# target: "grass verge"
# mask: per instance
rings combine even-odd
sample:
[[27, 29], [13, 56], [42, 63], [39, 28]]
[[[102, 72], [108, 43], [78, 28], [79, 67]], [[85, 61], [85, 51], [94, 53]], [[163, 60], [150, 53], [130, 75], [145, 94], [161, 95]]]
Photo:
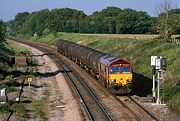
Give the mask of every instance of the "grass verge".
[[152, 78], [152, 69], [150, 65], [150, 57], [153, 55], [161, 56], [167, 58], [167, 70], [165, 74], [164, 75], [164, 79], [161, 83], [161, 89], [163, 93], [161, 95], [165, 100], [172, 108], [176, 110], [180, 110], [180, 72], [180, 45], [164, 42], [159, 40], [151, 39], [143, 40], [142, 38], [141, 40], [135, 39], [116, 37], [110, 36], [103, 36], [89, 35], [70, 33], [58, 33], [56, 36], [52, 34], [51, 34], [37, 38], [29, 38], [27, 39], [32, 39], [34, 41], [39, 42], [50, 45], [54, 45], [56, 43], [55, 39], [63, 39], [71, 41], [88, 46], [101, 51], [118, 56], [132, 63], [133, 65], [134, 72], [142, 75], [150, 79]]

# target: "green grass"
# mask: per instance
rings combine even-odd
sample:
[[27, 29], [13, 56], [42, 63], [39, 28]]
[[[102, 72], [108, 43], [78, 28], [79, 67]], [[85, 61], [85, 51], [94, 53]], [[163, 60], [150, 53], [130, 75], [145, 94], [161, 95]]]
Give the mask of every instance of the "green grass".
[[9, 42], [8, 41], [7, 47], [12, 50], [17, 54], [22, 53], [26, 53], [28, 51], [26, 49], [19, 45], [15, 43]]
[[0, 104], [0, 112], [2, 113], [6, 113], [12, 108], [7, 104]]
[[49, 45], [51, 45], [55, 43], [57, 39], [63, 39], [79, 43], [84, 45], [89, 46], [98, 50], [118, 56], [132, 63], [133, 64], [133, 68], [135, 73], [141, 74], [148, 78], [151, 78], [152, 68], [150, 65], [150, 58], [153, 54], [154, 55], [165, 57], [167, 58], [167, 70], [164, 76], [164, 93], [165, 97], [164, 98], [166, 101], [173, 109], [180, 110], [180, 78], [180, 45], [178, 45], [171, 43], [164, 42], [157, 40], [150, 39], [146, 40], [142, 40], [126, 38], [121, 38], [109, 36], [104, 36], [86, 35], [71, 33], [58, 33], [55, 38], [55, 36], [51, 34], [46, 36], [34, 39], [34, 41], [45, 43]]
[[12, 108], [15, 113], [16, 116], [19, 117], [23, 118], [27, 117], [27, 115], [26, 110], [24, 104], [15, 104], [11, 106], [13, 107]]
[[46, 118], [48, 112], [47, 109], [47, 101], [45, 100], [35, 100], [37, 101], [33, 101], [32, 104], [33, 110], [35, 111], [36, 115], [38, 115], [42, 121], [47, 120], [47, 116]]

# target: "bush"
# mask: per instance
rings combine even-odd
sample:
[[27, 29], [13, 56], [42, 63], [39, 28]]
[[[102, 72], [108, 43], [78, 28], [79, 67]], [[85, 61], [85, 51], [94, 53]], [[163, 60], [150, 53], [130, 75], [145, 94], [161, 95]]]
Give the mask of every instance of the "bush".
[[9, 87], [8, 90], [9, 94], [10, 92], [14, 92], [18, 90], [14, 87]]
[[20, 117], [24, 117], [22, 118], [27, 117], [26, 111], [24, 106], [21, 104], [14, 104], [12, 107], [12, 108], [14, 111], [16, 116]]
[[5, 113], [6, 113], [12, 108], [8, 105], [10, 104], [0, 104], [0, 112]]

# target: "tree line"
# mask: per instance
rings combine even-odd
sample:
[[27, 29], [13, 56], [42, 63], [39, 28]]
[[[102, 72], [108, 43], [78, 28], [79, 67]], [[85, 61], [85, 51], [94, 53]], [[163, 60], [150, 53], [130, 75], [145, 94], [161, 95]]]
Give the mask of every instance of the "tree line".
[[[0, 21], [0, 72], [2, 68], [3, 65], [4, 67], [4, 64], [10, 64], [10, 55], [14, 54], [13, 53], [6, 45], [6, 39], [5, 41], [6, 33], [6, 23], [1, 20]], [[1, 74], [0, 77], [1, 79]]]
[[[161, 14], [157, 17], [153, 17], [149, 16], [146, 12], [141, 11], [137, 11], [129, 8], [125, 9], [121, 9], [116, 7], [107, 7], [107, 8], [100, 11], [96, 11], [91, 15], [87, 15], [82, 11], [77, 10], [68, 8], [55, 9], [51, 10], [45, 9], [38, 11], [30, 13], [27, 12], [19, 13], [16, 15], [14, 20], [11, 20], [7, 22], [7, 30], [10, 35], [14, 35], [15, 36], [21, 34], [27, 34], [33, 36], [40, 36], [45, 35], [51, 33], [62, 32], [85, 33], [89, 33], [112, 34], [156, 34], [159, 32], [157, 28], [158, 19], [163, 17], [163, 13]], [[180, 9], [174, 9], [176, 10], [171, 10], [171, 13], [175, 14], [179, 17], [180, 13]], [[180, 33], [180, 29], [176, 27], [176, 30], [172, 32], [174, 33], [172, 34], [178, 34]]]

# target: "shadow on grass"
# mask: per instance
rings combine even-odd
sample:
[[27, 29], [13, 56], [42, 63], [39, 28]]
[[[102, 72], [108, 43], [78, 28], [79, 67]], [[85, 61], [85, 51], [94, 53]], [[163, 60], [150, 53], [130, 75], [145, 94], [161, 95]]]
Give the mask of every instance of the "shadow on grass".
[[132, 94], [134, 95], [143, 96], [143, 97], [148, 95], [152, 93], [152, 81], [153, 83], [152, 79], [148, 78], [141, 74], [133, 73], [133, 78], [134, 82], [133, 80]]
[[49, 55], [54, 55], [50, 53], [44, 53], [39, 55], [32, 55], [34, 54], [30, 55], [36, 57], [40, 56]]
[[37, 77], [50, 77], [55, 76], [60, 73], [70, 73], [73, 71], [56, 70], [58, 71], [52, 72], [47, 72], [43, 73], [39, 72], [32, 72], [34, 73], [30, 72], [26, 72], [18, 71], [19, 70], [16, 71], [8, 72], [1, 70], [0, 69], [0, 73], [3, 73], [4, 77], [6, 77], [10, 75], [11, 75], [15, 78], [22, 76], [26, 76], [31, 75]]
[[33, 101], [29, 100], [25, 100], [21, 101], [21, 103], [31, 103]]
[[[31, 84], [30, 86], [34, 88], [42, 88], [43, 86], [44, 85], [39, 85]], [[24, 84], [24, 86], [29, 86], [29, 84]]]

